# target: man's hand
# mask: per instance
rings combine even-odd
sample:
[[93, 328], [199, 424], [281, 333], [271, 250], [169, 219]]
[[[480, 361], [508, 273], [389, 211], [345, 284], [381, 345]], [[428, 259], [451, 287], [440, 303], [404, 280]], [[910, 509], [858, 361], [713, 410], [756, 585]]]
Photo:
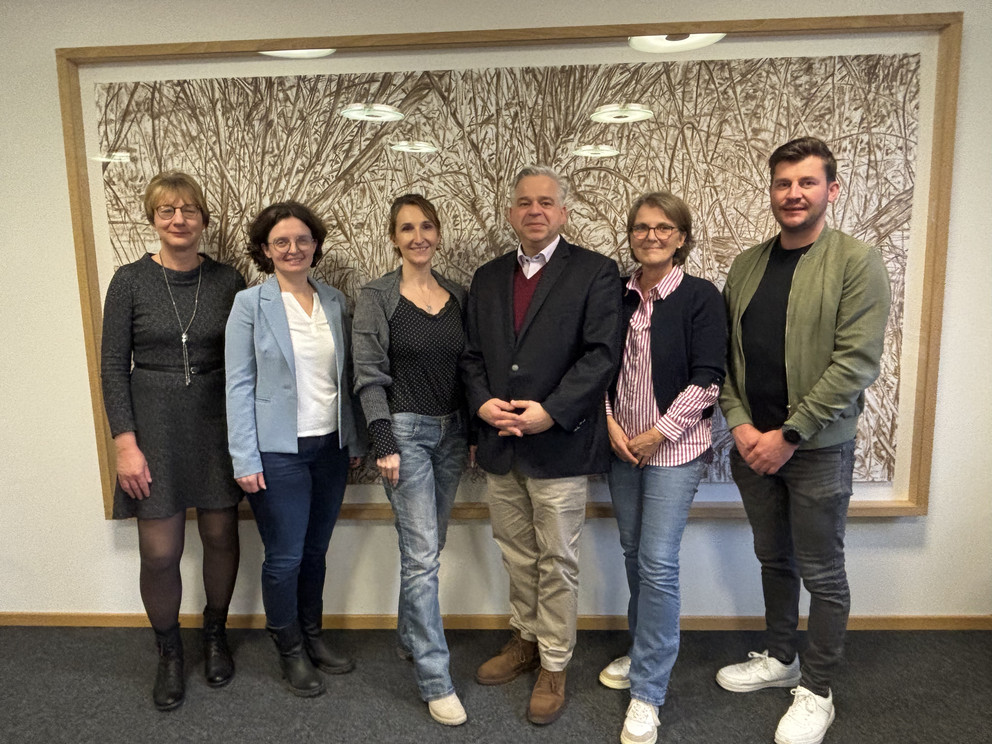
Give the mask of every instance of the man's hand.
[[746, 461], [749, 454], [756, 444], [762, 434], [751, 424], [747, 423], [738, 425], [731, 430], [731, 433], [734, 438], [736, 447], [740, 455]]
[[773, 475], [792, 457], [798, 446], [787, 442], [783, 437], [781, 429], [775, 429], [759, 435], [755, 444], [744, 458], [750, 468], [761, 475]]

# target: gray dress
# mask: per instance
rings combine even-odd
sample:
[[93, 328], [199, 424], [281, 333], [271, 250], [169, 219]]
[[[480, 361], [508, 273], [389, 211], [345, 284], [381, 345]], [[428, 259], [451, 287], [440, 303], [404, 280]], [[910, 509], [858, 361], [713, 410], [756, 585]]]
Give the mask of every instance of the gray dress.
[[[236, 293], [246, 287], [243, 277], [233, 268], [205, 257], [200, 268], [185, 272], [165, 270], [148, 255], [117, 270], [109, 285], [104, 311], [101, 372], [104, 402], [113, 437], [132, 430], [148, 463], [152, 479], [149, 499], [132, 499], [116, 483], [113, 512], [114, 519], [136, 517], [145, 519], [169, 517], [190, 507], [213, 509], [235, 507], [243, 495], [235, 480], [227, 447], [225, 400], [224, 329]], [[188, 331], [188, 351], [192, 383], [186, 386], [178, 312], [184, 328], [193, 313], [199, 275], [201, 271], [198, 307]], [[165, 275], [168, 279], [176, 309], [169, 295]]]

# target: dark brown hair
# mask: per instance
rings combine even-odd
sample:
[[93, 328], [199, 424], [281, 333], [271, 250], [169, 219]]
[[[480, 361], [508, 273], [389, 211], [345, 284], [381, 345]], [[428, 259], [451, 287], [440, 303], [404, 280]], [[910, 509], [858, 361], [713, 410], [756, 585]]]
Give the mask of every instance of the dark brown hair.
[[267, 245], [270, 232], [282, 220], [296, 218], [303, 222], [309, 229], [317, 245], [310, 266], [315, 267], [323, 255], [322, 246], [328, 232], [323, 222], [309, 207], [294, 201], [286, 201], [273, 204], [265, 208], [257, 215], [248, 228], [249, 244], [248, 253], [259, 270], [265, 273], [273, 273], [274, 265], [271, 259], [265, 255], [264, 246]]
[[801, 137], [787, 142], [776, 149], [769, 158], [770, 179], [774, 179], [776, 167], [780, 162], [796, 163], [812, 156], [819, 157], [823, 161], [828, 184], [836, 181], [837, 163], [833, 154], [825, 142], [817, 138], [811, 137]]

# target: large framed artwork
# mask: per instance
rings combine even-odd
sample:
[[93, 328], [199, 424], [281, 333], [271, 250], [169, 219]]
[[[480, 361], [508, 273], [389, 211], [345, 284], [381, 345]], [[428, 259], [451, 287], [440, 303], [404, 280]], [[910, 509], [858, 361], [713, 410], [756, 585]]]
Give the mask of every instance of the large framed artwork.
[[[777, 231], [768, 207], [767, 157], [778, 144], [807, 133], [826, 140], [837, 157], [841, 195], [830, 212], [829, 223], [879, 248], [888, 267], [894, 295], [880, 377], [869, 391], [859, 430], [852, 516], [922, 515], [927, 509], [961, 26], [961, 13], [925, 15], [766, 20], [273, 40], [57, 50], [75, 244], [101, 474], [108, 511], [113, 482], [113, 448], [103, 410], [98, 369], [102, 298], [114, 269], [158, 248], [155, 233], [143, 219], [140, 199], [150, 178], [164, 169], [186, 170], [203, 183], [213, 216], [206, 251], [241, 270], [251, 284], [260, 279], [245, 252], [245, 225], [266, 204], [291, 197], [315, 208], [329, 226], [324, 259], [314, 272], [353, 300], [363, 284], [396, 266], [385, 223], [390, 201], [401, 192], [421, 191], [438, 205], [445, 228], [437, 269], [466, 286], [477, 266], [512, 247], [514, 240], [504, 213], [514, 173], [527, 163], [549, 164], [561, 173], [569, 191], [568, 239], [613, 257], [625, 272], [633, 268], [623, 229], [627, 206], [643, 191], [668, 188], [692, 207], [698, 240], [687, 270], [721, 286], [734, 256]], [[693, 507], [696, 516], [738, 516], [743, 514], [726, 462], [731, 436], [717, 420], [712, 465]], [[628, 36], [726, 32], [718, 45], [673, 56], [647, 55], [627, 47]], [[351, 485], [343, 514], [347, 518], [385, 518], [390, 510], [367, 465]], [[455, 518], [485, 517], [481, 476], [469, 474], [455, 508]], [[259, 50], [335, 47], [327, 59], [290, 62], [259, 57]], [[609, 103], [651, 112], [640, 121], [602, 123], [589, 116]], [[402, 119], [356, 120], [340, 115], [354, 103], [391, 107]], [[601, 487], [588, 508], [592, 517], [611, 513]]]

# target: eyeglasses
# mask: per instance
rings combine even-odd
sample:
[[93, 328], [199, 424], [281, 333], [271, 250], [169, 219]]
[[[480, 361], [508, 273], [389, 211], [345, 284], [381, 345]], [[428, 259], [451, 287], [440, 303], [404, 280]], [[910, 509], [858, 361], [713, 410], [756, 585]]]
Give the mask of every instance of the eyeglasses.
[[[169, 220], [173, 218], [178, 208], [170, 205], [162, 205], [155, 209], [156, 214], [163, 220]], [[201, 211], [198, 206], [188, 204], [180, 207], [179, 209], [185, 219], [194, 219], [201, 215]]]
[[636, 238], [640, 240], [647, 238], [651, 231], [654, 231], [655, 235], [658, 240], [664, 240], [670, 237], [676, 231], [682, 231], [678, 227], [665, 223], [660, 224], [652, 227], [642, 223], [638, 223], [631, 228], [630, 233]]
[[310, 250], [316, 245], [316, 241], [311, 236], [300, 236], [293, 240], [289, 238], [283, 237], [278, 238], [266, 244], [282, 253], [288, 253], [294, 244], [299, 250], [304, 251]]

